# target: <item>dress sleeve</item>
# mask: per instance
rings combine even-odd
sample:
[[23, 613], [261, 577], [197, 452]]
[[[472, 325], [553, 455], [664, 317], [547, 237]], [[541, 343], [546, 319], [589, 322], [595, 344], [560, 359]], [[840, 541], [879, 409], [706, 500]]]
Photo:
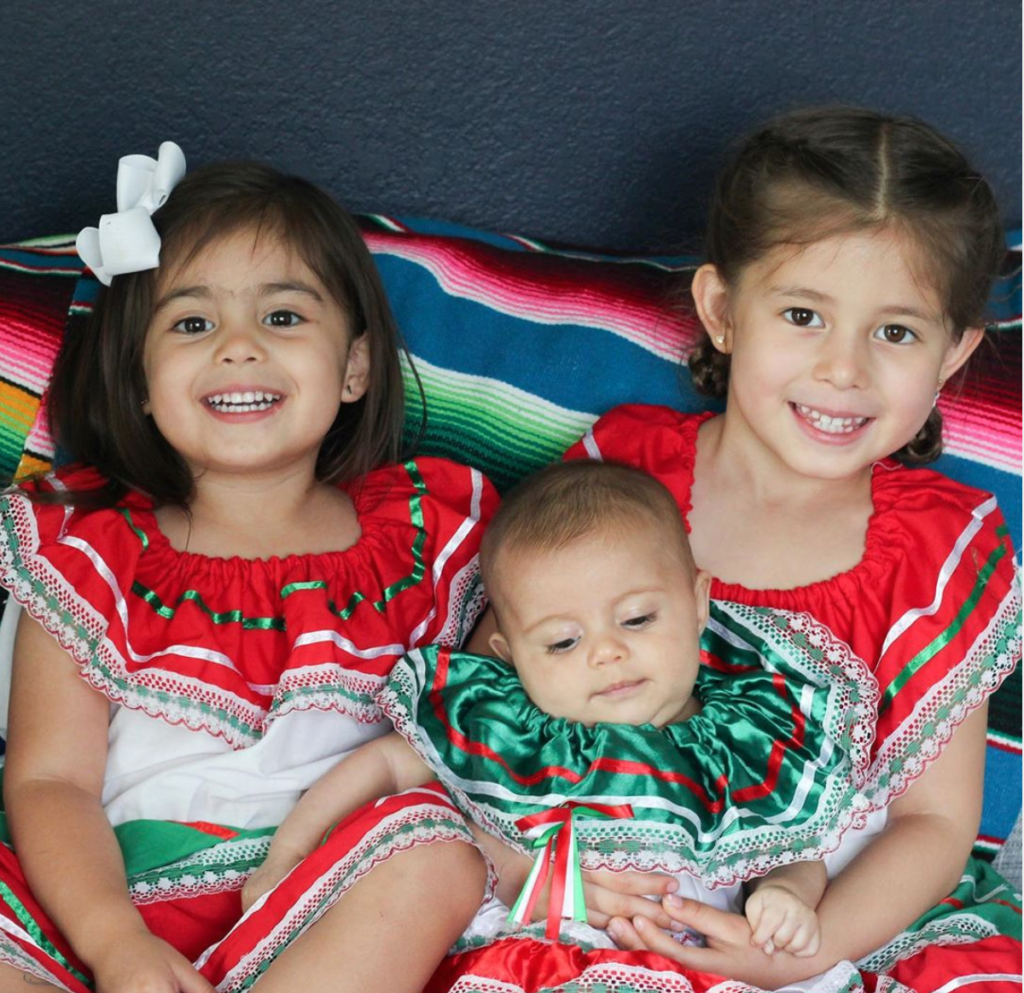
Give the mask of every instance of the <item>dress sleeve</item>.
[[422, 582], [432, 602], [428, 611], [418, 616], [416, 625], [407, 633], [408, 648], [436, 643], [457, 648], [468, 637], [486, 602], [479, 574], [478, 552], [484, 529], [498, 506], [499, 499], [495, 488], [480, 471], [441, 458], [421, 458], [405, 465], [414, 490], [409, 498], [411, 516], [422, 524], [420, 548], [414, 548], [415, 562], [409, 579]]
[[885, 803], [902, 793], [939, 753], [965, 718], [988, 698], [1020, 661], [1021, 587], [1007, 527], [994, 497], [932, 473], [908, 472], [902, 475], [917, 489], [902, 501], [908, 507], [900, 515], [905, 524], [900, 541], [903, 551], [886, 580], [887, 598], [864, 598], [864, 627], [872, 628], [871, 610], [886, 611], [876, 622], [885, 631], [869, 655], [879, 686], [878, 721], [869, 781], [875, 803]]
[[697, 428], [713, 414], [684, 414], [663, 406], [631, 404], [614, 408], [597, 420], [585, 436], [565, 453], [564, 459], [585, 458], [618, 463], [639, 468], [653, 476], [669, 489], [676, 500], [685, 519], [689, 511]]
[[105, 483], [93, 470], [71, 469], [35, 480], [0, 497], [0, 584], [82, 665], [92, 662], [97, 644], [107, 636], [110, 625], [120, 631], [122, 618], [118, 608], [144, 546], [130, 524], [132, 510], [148, 505], [133, 494], [121, 507], [88, 511], [67, 504], [42, 502], [32, 498], [34, 494], [65, 491], [84, 492], [101, 488]]

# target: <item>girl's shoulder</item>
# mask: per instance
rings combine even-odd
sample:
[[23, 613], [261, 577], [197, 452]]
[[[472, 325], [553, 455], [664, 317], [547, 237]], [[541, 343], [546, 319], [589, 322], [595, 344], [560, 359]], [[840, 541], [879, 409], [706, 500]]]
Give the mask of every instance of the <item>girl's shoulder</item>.
[[597, 419], [581, 440], [569, 450], [569, 457], [599, 457], [612, 458], [614, 453], [624, 456], [665, 450], [677, 457], [682, 456], [691, 460], [695, 452], [697, 430], [703, 422], [714, 416], [714, 412], [685, 413], [665, 406], [644, 404], [624, 404], [610, 410]]
[[[217, 559], [172, 549], [157, 527], [154, 499], [139, 491], [130, 489], [113, 504], [97, 505], [90, 497], [108, 487], [108, 480], [94, 468], [75, 465], [27, 480], [1, 497], [0, 512], [29, 520], [42, 543], [73, 535], [105, 547], [108, 538], [116, 543], [127, 534], [140, 544], [140, 551], [185, 560], [197, 568], [207, 563], [232, 564], [239, 569], [259, 571], [263, 560]], [[487, 522], [499, 500], [493, 487], [480, 471], [442, 458], [425, 457], [379, 467], [357, 481], [342, 485], [352, 498], [365, 536], [378, 532], [393, 533], [396, 524], [434, 535], [451, 532], [467, 520]], [[285, 557], [313, 562], [323, 558], [326, 568], [335, 568], [340, 558], [358, 549], [361, 539], [352, 549]]]
[[445, 458], [422, 456], [399, 463], [386, 465], [373, 470], [365, 476], [342, 487], [352, 497], [359, 519], [399, 517], [407, 520], [411, 507], [415, 514], [428, 509], [440, 514], [452, 514], [486, 520], [496, 507], [498, 499], [495, 488], [481, 471]]
[[663, 406], [640, 404], [627, 404], [612, 409], [598, 419], [580, 440], [566, 452], [565, 458], [588, 458], [634, 466], [651, 474], [667, 487], [681, 507], [684, 518], [689, 514], [698, 428], [715, 414], [711, 412], [685, 413]]
[[913, 547], [920, 553], [933, 546], [948, 551], [950, 543], [962, 534], [967, 541], [974, 535], [986, 533], [1009, 541], [1008, 532], [994, 494], [960, 482], [932, 469], [907, 467], [893, 460], [884, 460], [873, 465], [872, 485], [873, 517], [869, 524], [869, 542], [879, 546], [894, 543], [905, 548]]

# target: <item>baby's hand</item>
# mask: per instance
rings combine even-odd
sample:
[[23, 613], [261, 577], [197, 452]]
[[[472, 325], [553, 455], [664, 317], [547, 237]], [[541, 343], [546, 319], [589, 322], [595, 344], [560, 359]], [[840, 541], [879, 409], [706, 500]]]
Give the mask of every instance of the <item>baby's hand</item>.
[[810, 957], [817, 953], [820, 945], [820, 934], [816, 912], [786, 887], [765, 882], [747, 898], [744, 911], [752, 931], [751, 942], [769, 955], [779, 949], [800, 957]]
[[244, 885], [241, 895], [243, 913], [247, 911], [259, 898], [272, 889], [301, 861], [302, 856], [293, 853], [277, 854], [272, 849], [263, 864], [253, 872]]

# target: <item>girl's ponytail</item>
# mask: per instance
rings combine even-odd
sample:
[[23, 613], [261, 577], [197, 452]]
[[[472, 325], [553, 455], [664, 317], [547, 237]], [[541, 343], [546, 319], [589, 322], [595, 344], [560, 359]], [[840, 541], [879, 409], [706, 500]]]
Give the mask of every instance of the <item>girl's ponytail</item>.
[[688, 365], [694, 388], [703, 395], [714, 397], [724, 397], [727, 393], [731, 360], [730, 356], [721, 352], [713, 346], [709, 339], [705, 336], [698, 343], [689, 356]]

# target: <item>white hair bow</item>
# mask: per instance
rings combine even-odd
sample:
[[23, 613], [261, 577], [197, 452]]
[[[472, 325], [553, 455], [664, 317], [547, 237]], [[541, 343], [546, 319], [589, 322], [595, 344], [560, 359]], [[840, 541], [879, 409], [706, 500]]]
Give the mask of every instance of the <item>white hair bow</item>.
[[130, 155], [120, 158], [117, 179], [117, 213], [100, 216], [99, 228], [86, 226], [78, 235], [76, 245], [77, 253], [103, 284], [109, 286], [113, 276], [158, 267], [161, 242], [150, 215], [162, 206], [173, 189], [185, 174], [185, 160], [183, 152], [176, 143], [168, 141], [160, 145], [157, 159], [142, 155]]

